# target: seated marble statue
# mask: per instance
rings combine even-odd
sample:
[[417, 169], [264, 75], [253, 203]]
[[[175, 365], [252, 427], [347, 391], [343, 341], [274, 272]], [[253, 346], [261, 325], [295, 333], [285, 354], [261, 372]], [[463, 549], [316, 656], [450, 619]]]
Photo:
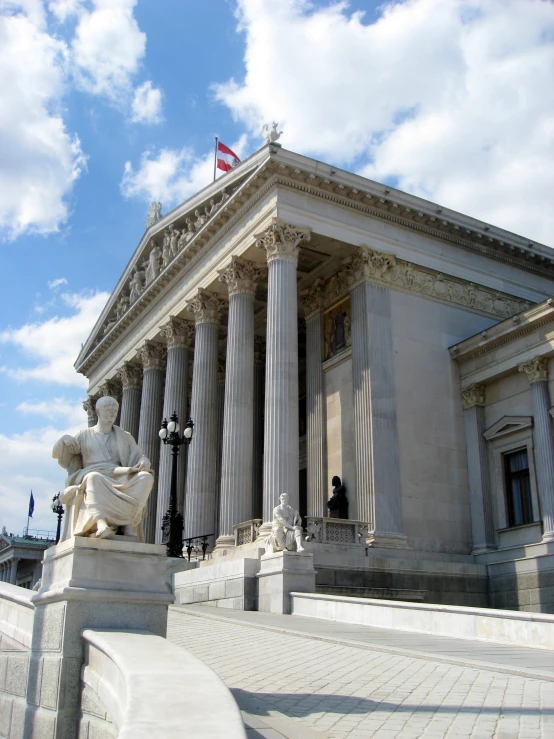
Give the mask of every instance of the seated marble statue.
[[142, 521], [154, 479], [150, 469], [150, 463], [129, 433], [114, 424], [119, 410], [118, 402], [112, 397], [102, 397], [96, 402], [97, 425], [80, 431], [75, 436], [65, 435], [54, 446], [52, 455], [68, 473], [65, 490], [59, 496], [60, 502], [67, 506], [61, 542], [72, 536], [89, 536], [99, 538], [108, 538], [119, 532], [125, 535], [136, 536], [139, 541], [144, 541]]
[[279, 506], [274, 508], [271, 534], [265, 539], [266, 549], [266, 553], [272, 553], [285, 550], [301, 552], [305, 550], [302, 546], [302, 535], [301, 518], [298, 512], [291, 507], [288, 503], [289, 497], [288, 493], [282, 493], [279, 498], [280, 502]]

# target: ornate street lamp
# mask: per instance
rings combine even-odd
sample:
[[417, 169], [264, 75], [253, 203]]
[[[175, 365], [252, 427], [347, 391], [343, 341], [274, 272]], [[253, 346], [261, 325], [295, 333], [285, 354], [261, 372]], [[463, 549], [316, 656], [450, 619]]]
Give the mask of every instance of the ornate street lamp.
[[182, 444], [188, 445], [192, 440], [194, 425], [192, 419], [188, 421], [181, 436], [177, 413], [172, 413], [169, 423], [164, 418], [158, 435], [164, 444], [170, 444], [172, 451], [172, 461], [170, 495], [169, 507], [162, 521], [162, 528], [163, 534], [162, 543], [166, 544], [168, 557], [182, 557], [183, 541], [182, 535], [184, 526], [182, 513], [177, 510], [177, 468], [179, 449]]
[[64, 509], [59, 499], [60, 493], [59, 493], [53, 497], [51, 507], [52, 511], [58, 516], [57, 526], [55, 544], [59, 543], [61, 532], [61, 527], [62, 517], [64, 513]]

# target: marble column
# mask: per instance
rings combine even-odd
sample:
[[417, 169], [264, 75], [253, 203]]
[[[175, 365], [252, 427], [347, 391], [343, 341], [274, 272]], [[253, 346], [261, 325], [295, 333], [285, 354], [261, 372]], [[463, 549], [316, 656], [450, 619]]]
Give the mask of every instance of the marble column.
[[121, 428], [130, 433], [136, 441], [138, 439], [140, 418], [140, 412], [142, 389], [142, 369], [139, 365], [125, 362], [123, 366], [119, 369], [117, 375], [122, 385], [122, 393], [120, 417], [120, 424]]
[[[178, 416], [180, 425], [183, 429], [187, 420], [187, 396], [189, 355], [194, 339], [194, 327], [192, 323], [172, 316], [168, 323], [162, 327], [161, 333], [167, 343], [167, 357], [163, 417], [169, 420], [174, 411]], [[171, 447], [163, 443], [160, 448], [160, 460], [158, 490], [156, 530], [155, 535], [156, 543], [162, 543], [162, 520], [169, 507], [169, 502], [171, 479]], [[185, 481], [185, 449], [182, 445], [179, 453], [177, 483], [177, 501], [182, 500]]]
[[218, 388], [218, 340], [221, 312], [226, 303], [218, 295], [199, 289], [197, 296], [187, 305], [194, 315], [196, 327], [191, 406], [191, 416], [195, 426], [194, 438], [189, 448], [186, 485], [185, 518], [185, 537], [215, 534], [217, 493], [217, 477], [216, 462], [218, 437], [217, 420]]
[[15, 558], [11, 560], [11, 565], [10, 569], [9, 580], [10, 584], [15, 585], [16, 585], [17, 571], [19, 561], [20, 560]]
[[519, 365], [519, 371], [525, 373], [530, 383], [533, 405], [535, 453], [535, 462], [543, 528], [543, 542], [554, 541], [554, 442], [551, 417], [549, 411], [551, 403], [548, 386], [548, 358], [537, 356], [531, 360]]
[[304, 307], [306, 326], [306, 413], [307, 489], [307, 516], [327, 516], [327, 450], [326, 427], [326, 402], [324, 390], [323, 359], [323, 297], [320, 284], [317, 280], [312, 287], [304, 294], [302, 300]]
[[257, 282], [266, 272], [254, 263], [232, 256], [231, 263], [220, 274], [220, 280], [227, 284], [229, 297], [225, 393], [221, 479], [221, 494], [218, 547], [234, 546], [233, 525], [249, 520], [252, 513], [252, 480], [254, 413], [254, 299]]
[[97, 417], [95, 407], [97, 399], [93, 396], [88, 396], [86, 401], [83, 401], [83, 408], [87, 415], [87, 419], [88, 427], [94, 427], [97, 423]]
[[487, 444], [483, 436], [486, 427], [484, 414], [485, 396], [485, 385], [472, 385], [462, 391], [462, 402], [464, 410], [464, 417], [466, 440], [472, 533], [472, 554], [480, 554], [496, 548], [494, 517]]
[[297, 277], [297, 262], [301, 242], [310, 240], [310, 229], [287, 224], [275, 217], [270, 227], [257, 237], [256, 246], [265, 249], [268, 265], [265, 410], [264, 433], [264, 486], [263, 524], [260, 530], [260, 538], [270, 532], [273, 509], [278, 505], [279, 495], [284, 492], [288, 492], [290, 505], [297, 510], [299, 503], [299, 451], [298, 394]]
[[254, 402], [253, 459], [252, 476], [253, 504], [251, 518], [261, 519], [263, 515], [263, 455], [264, 433], [264, 408], [265, 386], [265, 355], [266, 347], [265, 338], [261, 336], [254, 336]]
[[166, 351], [164, 346], [154, 342], [148, 341], [138, 350], [138, 356], [143, 365], [143, 382], [138, 439], [138, 445], [150, 461], [154, 476], [154, 485], [148, 501], [147, 516], [144, 520], [145, 543], [155, 543], [155, 538], [159, 462], [160, 454], [160, 440], [158, 435], [162, 421], [164, 369]]
[[369, 523], [368, 545], [395, 548], [407, 548], [407, 539], [402, 530], [401, 492], [392, 339], [390, 289], [367, 282], [366, 255], [361, 248], [353, 267], [353, 280], [357, 285], [351, 291], [351, 321], [356, 469], [357, 518]]
[[218, 362], [217, 408], [217, 448], [215, 460], [216, 466], [216, 489], [217, 489], [215, 510], [216, 514], [215, 526], [214, 530], [217, 536], [219, 535], [220, 525], [221, 478], [223, 439], [224, 412], [225, 398], [226, 372], [226, 365], [224, 357], [220, 356]]

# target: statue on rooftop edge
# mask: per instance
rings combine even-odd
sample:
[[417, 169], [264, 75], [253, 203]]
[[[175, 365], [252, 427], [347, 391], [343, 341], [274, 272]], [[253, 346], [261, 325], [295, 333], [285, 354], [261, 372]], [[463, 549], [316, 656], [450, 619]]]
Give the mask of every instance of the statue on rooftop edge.
[[150, 205], [147, 217], [146, 227], [147, 229], [153, 225], [161, 219], [161, 211], [162, 203], [154, 201]]
[[96, 410], [98, 421], [94, 427], [83, 429], [74, 436], [64, 435], [53, 447], [52, 455], [68, 473], [65, 490], [59, 496], [60, 502], [67, 506], [63, 532], [60, 541], [76, 536], [103, 538], [113, 537], [121, 528], [123, 534], [137, 537], [139, 541], [144, 541], [142, 521], [154, 480], [149, 461], [144, 455], [130, 434], [114, 424], [119, 408], [118, 402], [110, 396], [103, 396], [96, 402]]
[[289, 497], [288, 493], [282, 493], [279, 498], [280, 504], [274, 508], [271, 534], [265, 538], [266, 549], [266, 553], [272, 553], [285, 550], [301, 552], [305, 550], [302, 545], [302, 521], [298, 511], [294, 510], [288, 503]]
[[265, 144], [275, 144], [280, 137], [284, 133], [281, 131], [277, 131], [278, 125], [274, 120], [270, 129], [269, 124], [264, 124], [262, 130], [262, 134], [265, 139]]

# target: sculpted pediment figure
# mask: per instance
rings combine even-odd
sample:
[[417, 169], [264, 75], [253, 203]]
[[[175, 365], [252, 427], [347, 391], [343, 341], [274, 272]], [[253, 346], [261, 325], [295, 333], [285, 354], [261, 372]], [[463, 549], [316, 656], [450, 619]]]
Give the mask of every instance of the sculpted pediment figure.
[[63, 531], [60, 541], [76, 536], [89, 536], [99, 538], [109, 538], [118, 532], [137, 537], [139, 541], [144, 541], [142, 521], [154, 479], [150, 469], [150, 463], [129, 433], [114, 424], [120, 406], [114, 398], [106, 396], [99, 399], [96, 404], [98, 423], [93, 427], [81, 430], [74, 436], [66, 435], [57, 441], [53, 448], [52, 455], [67, 472], [66, 487], [59, 497], [60, 502], [67, 506]]

